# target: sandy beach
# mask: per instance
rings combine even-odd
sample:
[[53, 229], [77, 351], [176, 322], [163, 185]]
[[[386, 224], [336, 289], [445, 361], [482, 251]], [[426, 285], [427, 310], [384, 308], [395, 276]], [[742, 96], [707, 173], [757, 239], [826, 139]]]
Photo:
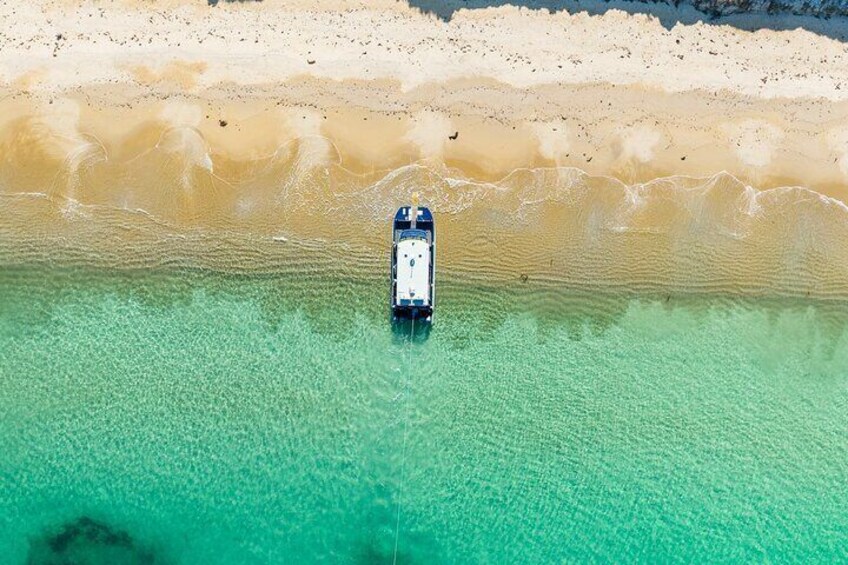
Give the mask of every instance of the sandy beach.
[[320, 135], [337, 147], [341, 161], [353, 169], [394, 168], [421, 159], [436, 159], [476, 177], [496, 179], [520, 167], [571, 166], [634, 183], [674, 174], [703, 176], [724, 170], [762, 189], [792, 183], [842, 198], [848, 171], [848, 52], [841, 42], [803, 30], [746, 32], [726, 25], [677, 25], [668, 30], [655, 18], [612, 10], [599, 16], [508, 7], [458, 11], [449, 23], [398, 2], [272, 2], [207, 5], [203, 2], [114, 3], [107, 9], [96, 4], [42, 1], [29, 8], [3, 5], [0, 15], [5, 31], [0, 41], [0, 79], [3, 91], [2, 128], [5, 145], [23, 121], [40, 121], [43, 137], [95, 136], [108, 150], [133, 144], [139, 128], [194, 127], [205, 137], [212, 155], [241, 160], [263, 155], [300, 136]]
[[[753, 31], [712, 23], [668, 25], [656, 17], [609, 9], [603, 14], [504, 7], [456, 11], [448, 21], [400, 2], [277, 2], [218, 4], [185, 1], [100, 4], [41, 1], [29, 7], [0, 6], [0, 152], [0, 179], [9, 241], [27, 240], [27, 251], [80, 237], [91, 225], [72, 218], [120, 210], [172, 227], [212, 228], [259, 237], [339, 238], [374, 249], [383, 247], [379, 228], [392, 207], [415, 191], [466, 228], [515, 221], [510, 259], [489, 267], [511, 278], [529, 270], [543, 278], [563, 278], [550, 258], [562, 244], [539, 231], [544, 224], [578, 242], [562, 264], [586, 260], [585, 241], [619, 239], [621, 233], [663, 233], [667, 242], [616, 243], [607, 259], [619, 267], [586, 271], [586, 280], [629, 277], [640, 262], [646, 280], [671, 268], [679, 285], [689, 285], [691, 252], [681, 265], [673, 249], [684, 248], [683, 232], [710, 250], [716, 269], [704, 275], [730, 277], [720, 288], [746, 288], [741, 279], [806, 292], [840, 292], [845, 287], [843, 254], [848, 174], [848, 50], [840, 40], [802, 29]], [[474, 272], [479, 266], [458, 243], [446, 266]], [[336, 228], [341, 218], [373, 223], [367, 233]], [[645, 267], [637, 245], [659, 253], [658, 265]], [[527, 249], [544, 250], [528, 264]], [[798, 229], [806, 252], [796, 254]], [[49, 225], [36, 238], [32, 231], [43, 222]], [[736, 250], [719, 260], [725, 247]]]

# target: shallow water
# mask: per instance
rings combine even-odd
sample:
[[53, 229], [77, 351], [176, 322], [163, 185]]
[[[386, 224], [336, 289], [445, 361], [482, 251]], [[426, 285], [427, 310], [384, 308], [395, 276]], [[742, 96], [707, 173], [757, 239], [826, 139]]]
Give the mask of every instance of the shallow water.
[[[0, 129], [0, 264], [96, 265], [108, 268], [193, 267], [240, 273], [273, 272], [296, 265], [315, 273], [355, 271], [361, 277], [378, 271], [387, 263], [387, 219], [415, 193], [438, 214], [440, 271], [485, 284], [514, 284], [523, 278], [557, 287], [613, 289], [644, 292], [701, 293], [848, 299], [848, 205], [804, 187], [774, 185], [752, 186], [725, 172], [701, 178], [674, 176], [628, 182], [543, 160], [499, 175], [475, 173], [474, 160], [422, 161], [411, 155], [383, 168], [346, 154], [331, 136], [297, 134], [283, 141], [279, 128], [245, 124], [244, 130], [174, 125], [158, 114], [133, 118], [135, 126], [105, 135], [131, 116], [102, 114], [67, 99], [50, 110], [32, 108]], [[305, 111], [296, 121], [326, 121]], [[400, 117], [391, 119], [393, 131], [402, 132]], [[234, 138], [223, 143], [221, 130]]]
[[[427, 562], [845, 560], [848, 540], [848, 330], [848, 207], [798, 186], [759, 191], [724, 173], [707, 178], [669, 177], [635, 185], [569, 168], [520, 169], [498, 180], [475, 179], [459, 170], [422, 162], [391, 170], [351, 171], [325, 137], [299, 138], [265, 156], [237, 159], [214, 151], [195, 128], [147, 128], [115, 146], [79, 135], [57, 138], [25, 122], [0, 167], [0, 480], [0, 553], [11, 562], [167, 563], [394, 562]], [[413, 343], [387, 325], [387, 217], [415, 192], [438, 213], [439, 301], [436, 327]]]
[[99, 554], [135, 550], [137, 562], [152, 554], [158, 563], [392, 562], [397, 532], [398, 562], [707, 561], [840, 561], [848, 557], [848, 305], [840, 301], [803, 301], [662, 295], [655, 297], [579, 292], [542, 285], [483, 287], [453, 276], [442, 277], [438, 321], [427, 339], [411, 343], [386, 325], [384, 278], [377, 272], [345, 281], [326, 274], [212, 275], [197, 271], [119, 272], [94, 269], [3, 269], [0, 278], [0, 553], [8, 563], [35, 562], [52, 547]]

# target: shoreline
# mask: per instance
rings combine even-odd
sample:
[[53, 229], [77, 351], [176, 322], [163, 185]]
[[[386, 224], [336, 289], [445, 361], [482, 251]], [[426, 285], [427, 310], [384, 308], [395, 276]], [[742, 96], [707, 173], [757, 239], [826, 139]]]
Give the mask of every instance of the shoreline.
[[[99, 145], [104, 157], [130, 159], [156, 147], [165, 133], [182, 128], [196, 132], [197, 139], [170, 143], [188, 159], [202, 146], [204, 165], [236, 184], [244, 167], [271, 156], [297, 140], [316, 139], [316, 165], [339, 164], [358, 174], [387, 171], [419, 162], [446, 167], [476, 181], [496, 182], [519, 168], [573, 167], [633, 184], [676, 175], [703, 177], [724, 171], [761, 190], [784, 186], [802, 186], [844, 202], [848, 201], [848, 125], [848, 101], [835, 103], [809, 99], [769, 100], [696, 91], [673, 94], [633, 87], [605, 85], [549, 86], [530, 90], [468, 79], [451, 83], [427, 85], [405, 92], [386, 82], [317, 81], [313, 79], [234, 90], [224, 85], [193, 93], [161, 93], [142, 85], [101, 85], [67, 91], [40, 93], [19, 90], [0, 101], [0, 146], [10, 156], [0, 166], [9, 178], [24, 175], [19, 169], [62, 169], [70, 155], [87, 144]], [[38, 186], [6, 186], [3, 192], [38, 191]]]

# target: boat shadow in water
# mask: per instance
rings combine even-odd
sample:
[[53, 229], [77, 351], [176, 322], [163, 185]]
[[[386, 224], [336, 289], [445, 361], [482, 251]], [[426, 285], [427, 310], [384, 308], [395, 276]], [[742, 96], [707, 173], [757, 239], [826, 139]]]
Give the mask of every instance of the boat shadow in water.
[[429, 337], [432, 326], [432, 322], [420, 319], [392, 318], [391, 322], [392, 334], [396, 343], [402, 343], [406, 342], [421, 343], [425, 342]]

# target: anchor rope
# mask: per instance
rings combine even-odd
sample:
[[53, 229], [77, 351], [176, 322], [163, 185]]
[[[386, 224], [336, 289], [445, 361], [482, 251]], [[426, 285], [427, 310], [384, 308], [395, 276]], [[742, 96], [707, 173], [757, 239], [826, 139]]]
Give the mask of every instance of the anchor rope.
[[408, 411], [409, 376], [412, 370], [412, 352], [414, 333], [415, 318], [413, 315], [411, 323], [408, 345], [408, 365], [403, 388], [403, 424], [400, 478], [397, 497], [397, 504], [395, 538], [392, 564], [396, 565], [397, 561], [399, 542], [399, 532], [401, 517], [403, 486], [404, 482], [407, 438], [409, 416]]

